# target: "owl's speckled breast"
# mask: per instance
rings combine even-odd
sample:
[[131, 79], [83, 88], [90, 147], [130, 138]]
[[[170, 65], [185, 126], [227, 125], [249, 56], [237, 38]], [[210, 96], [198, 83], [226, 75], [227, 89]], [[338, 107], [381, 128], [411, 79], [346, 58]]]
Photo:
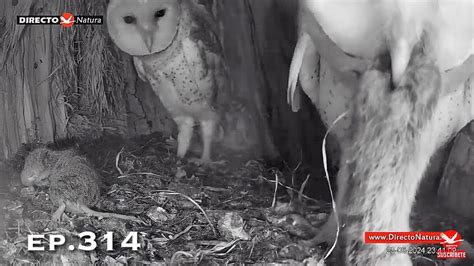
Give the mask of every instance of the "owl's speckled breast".
[[156, 94], [158, 95], [164, 106], [170, 113], [174, 117], [185, 115], [197, 118], [216, 117], [213, 106], [216, 87], [216, 83], [214, 79], [212, 70], [209, 70], [201, 49], [205, 49], [202, 44], [195, 41], [190, 36], [192, 25], [189, 15], [183, 15], [178, 32], [173, 43], [165, 50], [159, 53], [140, 57], [139, 58], [143, 63], [147, 78]]

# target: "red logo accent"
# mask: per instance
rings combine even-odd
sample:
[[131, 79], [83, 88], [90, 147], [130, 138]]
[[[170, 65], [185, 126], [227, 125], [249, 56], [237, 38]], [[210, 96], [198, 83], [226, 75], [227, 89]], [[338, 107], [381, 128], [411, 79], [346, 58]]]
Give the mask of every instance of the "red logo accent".
[[68, 28], [73, 26], [74, 24], [74, 17], [71, 13], [65, 12], [60, 18], [60, 23], [63, 27]]
[[447, 251], [448, 250], [454, 250], [458, 249], [461, 244], [462, 240], [461, 236], [457, 231], [453, 230], [448, 230], [448, 231], [440, 233], [441, 237], [443, 240], [441, 243]]

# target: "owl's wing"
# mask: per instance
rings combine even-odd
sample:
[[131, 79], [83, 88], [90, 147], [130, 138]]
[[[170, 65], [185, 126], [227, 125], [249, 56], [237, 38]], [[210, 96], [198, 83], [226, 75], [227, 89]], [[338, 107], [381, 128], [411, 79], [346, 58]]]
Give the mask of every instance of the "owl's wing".
[[320, 91], [321, 91], [319, 79], [320, 71], [320, 56], [314, 43], [311, 42], [306, 49], [303, 60], [302, 68], [300, 72], [299, 79], [302, 88], [305, 93], [311, 101], [315, 105], [319, 103]]
[[228, 76], [228, 69], [226, 65], [224, 53], [219, 37], [218, 24], [207, 7], [195, 0], [190, 1], [183, 1], [192, 19], [192, 22], [190, 34], [190, 41], [186, 45], [189, 47], [193, 47], [193, 49], [184, 49], [188, 61], [193, 61], [192, 58], [194, 58], [195, 64], [203, 64], [201, 76], [210, 74], [215, 81], [217, 88], [212, 87], [214, 96], [218, 98], [217, 102], [224, 102], [224, 98], [221, 101], [221, 97], [226, 98], [226, 96], [231, 90], [230, 78]]
[[[203, 66], [201, 73], [201, 77], [206, 76], [213, 81], [212, 86], [206, 88], [207, 85], [203, 84], [200, 86], [200, 90], [212, 90], [212, 99], [209, 103], [221, 112], [225, 112], [229, 109], [229, 105], [233, 89], [233, 85], [231, 80], [226, 62], [223, 48], [219, 36], [219, 25], [210, 11], [205, 5], [201, 4], [197, 0], [183, 1], [184, 6], [188, 12], [192, 20], [190, 32], [190, 41], [186, 45], [194, 49], [185, 49], [186, 57], [188, 62], [192, 62], [193, 57], [197, 65], [202, 64]], [[202, 68], [193, 68], [197, 70]]]
[[295, 48], [291, 62], [290, 67], [288, 80], [287, 95], [287, 103], [291, 105], [293, 112], [297, 112], [300, 108], [301, 96], [301, 89], [297, 86], [298, 80], [302, 66], [305, 51], [308, 44], [311, 41], [309, 36], [305, 34], [299, 36]]
[[183, 3], [186, 7], [191, 13], [193, 17], [194, 21], [196, 21], [207, 29], [213, 31], [214, 33], [218, 33], [218, 29], [217, 24], [213, 16], [208, 7], [198, 1], [194, 0], [190, 0], [192, 1], [183, 1]]
[[187, 63], [190, 68], [192, 74], [197, 83], [201, 93], [211, 95], [207, 102], [210, 107], [221, 112], [226, 112], [228, 103], [230, 98], [231, 84], [230, 80], [227, 75], [227, 70], [224, 63], [224, 60], [221, 55], [209, 50], [205, 43], [199, 40], [184, 39], [183, 42], [183, 49]]
[[140, 79], [144, 81], [147, 81], [146, 73], [143, 65], [142, 61], [136, 57], [133, 57], [133, 61], [135, 66], [135, 68]]
[[211, 51], [214, 53], [222, 55], [223, 51], [219, 38], [218, 22], [214, 18], [213, 16], [205, 6], [194, 1], [183, 1], [192, 19], [193, 23], [192, 23], [190, 35], [193, 40], [203, 42], [206, 47], [206, 49]]

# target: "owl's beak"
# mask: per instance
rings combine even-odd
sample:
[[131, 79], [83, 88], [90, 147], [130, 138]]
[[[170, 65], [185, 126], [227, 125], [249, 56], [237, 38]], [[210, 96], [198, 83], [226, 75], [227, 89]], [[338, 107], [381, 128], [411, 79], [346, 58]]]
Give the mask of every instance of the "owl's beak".
[[153, 35], [151, 34], [144, 33], [146, 34], [142, 34], [142, 38], [149, 52], [152, 52], [153, 44]]
[[149, 52], [151, 53], [153, 48], [153, 40], [154, 34], [153, 36], [154, 30], [154, 28], [150, 27], [138, 27], [138, 29], [143, 40]]
[[148, 35], [144, 37], [144, 41], [146, 46], [147, 46], [149, 52], [152, 52], [153, 44], [153, 37], [152, 35]]

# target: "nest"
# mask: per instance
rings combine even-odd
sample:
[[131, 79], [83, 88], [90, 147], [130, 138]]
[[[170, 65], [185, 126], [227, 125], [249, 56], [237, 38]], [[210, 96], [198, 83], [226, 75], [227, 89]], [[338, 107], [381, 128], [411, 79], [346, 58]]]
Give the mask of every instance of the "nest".
[[[293, 246], [299, 239], [310, 237], [314, 232], [310, 223], [305, 220], [304, 215], [316, 223], [315, 213], [298, 207], [297, 190], [281, 184], [290, 183], [285, 174], [258, 161], [244, 158], [227, 158], [228, 162], [217, 167], [204, 168], [178, 161], [172, 153], [175, 143], [156, 135], [130, 141], [109, 137], [104, 141], [94, 141], [77, 145], [73, 142], [50, 146], [60, 150], [72, 146], [76, 147], [84, 154], [100, 173], [106, 186], [101, 196], [101, 202], [93, 208], [101, 211], [133, 215], [143, 220], [145, 224], [131, 223], [112, 218], [73, 216], [59, 223], [51, 222], [51, 213], [57, 208], [51, 203], [47, 188], [26, 188], [10, 189], [10, 197], [5, 200], [5, 214], [0, 219], [5, 219], [6, 231], [4, 241], [0, 241], [0, 264], [24, 262], [56, 265], [67, 260], [86, 265], [96, 262], [100, 264], [138, 264], [163, 263], [171, 265], [186, 264], [219, 265], [228, 262], [242, 263], [283, 261], [290, 259], [302, 260], [307, 256], [322, 254], [322, 249], [311, 250]], [[78, 246], [77, 232], [91, 231], [97, 233], [97, 240], [105, 232], [114, 232], [114, 251], [107, 251], [103, 242], [92, 252], [79, 251], [71, 252], [66, 249], [70, 245]], [[27, 252], [26, 247], [26, 235], [33, 234], [60, 234], [66, 236], [67, 242], [55, 252]], [[129, 248], [119, 248], [120, 244], [130, 232], [139, 232], [138, 242], [141, 247], [137, 252]], [[326, 203], [309, 200], [316, 212], [321, 212], [321, 204], [325, 206], [326, 213], [329, 209]], [[28, 152], [21, 152], [10, 165], [19, 166]], [[276, 199], [288, 203], [292, 194], [295, 198], [295, 204], [276, 205]], [[275, 194], [275, 177], [278, 181], [277, 190]], [[35, 147], [26, 147], [29, 151]], [[302, 199], [309, 199], [302, 194]], [[272, 204], [278, 207], [271, 208]]]
[[101, 126], [99, 122], [89, 119], [88, 115], [74, 114], [69, 118], [67, 125], [67, 137], [72, 139], [72, 138], [84, 140], [88, 138], [95, 139], [99, 138], [102, 134]]

